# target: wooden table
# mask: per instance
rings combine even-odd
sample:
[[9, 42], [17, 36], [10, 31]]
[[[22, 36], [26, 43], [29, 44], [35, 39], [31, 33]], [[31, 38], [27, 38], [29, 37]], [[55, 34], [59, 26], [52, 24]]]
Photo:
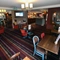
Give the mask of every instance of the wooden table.
[[55, 43], [54, 43], [56, 39], [56, 37], [55, 36], [47, 35], [38, 43], [38, 45], [37, 46], [41, 48], [45, 49], [46, 53], [46, 56], [48, 51], [49, 51], [53, 53], [58, 55], [59, 49], [59, 44], [55, 45]]
[[53, 33], [59, 34], [58, 31], [59, 30], [53, 29], [50, 31]]

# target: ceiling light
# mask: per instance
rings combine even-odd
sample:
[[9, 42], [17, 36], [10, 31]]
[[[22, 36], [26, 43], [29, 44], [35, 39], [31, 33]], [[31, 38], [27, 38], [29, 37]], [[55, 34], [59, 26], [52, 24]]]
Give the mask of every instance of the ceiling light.
[[28, 9], [33, 8], [33, 4], [31, 3], [23, 3], [25, 4], [21, 4], [21, 8], [24, 9]]
[[6, 10], [2, 9], [0, 9], [0, 12], [6, 12]]

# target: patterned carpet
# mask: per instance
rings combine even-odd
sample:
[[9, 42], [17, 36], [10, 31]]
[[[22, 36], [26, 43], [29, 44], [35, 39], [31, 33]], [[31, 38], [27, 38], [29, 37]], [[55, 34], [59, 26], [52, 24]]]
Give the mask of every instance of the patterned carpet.
[[[22, 60], [25, 56], [29, 56], [27, 57], [31, 58], [31, 60], [41, 60], [41, 57], [35, 56], [37, 55], [33, 56], [32, 57], [33, 51], [33, 46], [32, 39], [27, 39], [29, 38], [24, 39], [21, 35], [20, 31], [16, 30], [14, 30], [6, 29], [4, 33], [4, 35], [3, 33], [0, 37], [1, 38], [0, 41], [1, 46], [2, 46], [7, 53], [9, 57], [13, 55], [15, 53], [20, 51], [21, 53], [20, 58], [22, 58]], [[56, 58], [48, 55], [48, 59], [46, 60], [59, 60]], [[54, 55], [54, 56], [58, 57], [55, 55]], [[5, 60], [7, 59], [2, 59]]]
[[0, 60], [7, 60], [8, 55], [7, 58], [6, 55], [3, 54], [5, 54], [3, 49], [1, 45], [0, 46]]
[[[19, 38], [14, 34], [10, 31], [10, 33], [8, 30], [8, 33], [6, 29], [5, 33], [0, 36], [1, 40], [0, 38], [0, 42], [1, 46], [5, 49], [6, 52], [7, 50], [8, 55], [11, 56], [15, 53], [20, 51], [21, 53], [20, 57], [23, 59], [26, 55], [27, 56], [32, 60], [36, 60], [37, 58], [35, 55], [34, 57], [32, 56], [33, 52], [32, 49], [33, 51], [33, 46], [25, 41], [24, 41], [20, 38]], [[37, 59], [40, 60], [41, 60], [41, 58]], [[31, 48], [31, 49], [30, 50], [30, 48]], [[5, 60], [5, 59], [4, 58], [4, 60]]]

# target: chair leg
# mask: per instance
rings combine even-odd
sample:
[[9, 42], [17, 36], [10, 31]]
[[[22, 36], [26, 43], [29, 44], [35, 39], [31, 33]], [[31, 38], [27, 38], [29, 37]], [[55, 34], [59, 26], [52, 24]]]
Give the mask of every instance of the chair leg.
[[28, 36], [29, 39], [32, 37]]
[[44, 53], [42, 56], [42, 60], [44, 60]]
[[27, 36], [22, 37], [25, 38], [27, 38]]
[[34, 51], [33, 56], [35, 55], [36, 51]]

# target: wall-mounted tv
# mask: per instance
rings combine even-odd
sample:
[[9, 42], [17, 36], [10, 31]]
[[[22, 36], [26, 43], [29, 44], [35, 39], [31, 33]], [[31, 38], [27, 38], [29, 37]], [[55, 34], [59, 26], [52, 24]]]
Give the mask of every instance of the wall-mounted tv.
[[24, 12], [22, 11], [15, 11], [15, 16], [16, 18], [19, 17], [17, 18], [22, 17], [24, 16]]

